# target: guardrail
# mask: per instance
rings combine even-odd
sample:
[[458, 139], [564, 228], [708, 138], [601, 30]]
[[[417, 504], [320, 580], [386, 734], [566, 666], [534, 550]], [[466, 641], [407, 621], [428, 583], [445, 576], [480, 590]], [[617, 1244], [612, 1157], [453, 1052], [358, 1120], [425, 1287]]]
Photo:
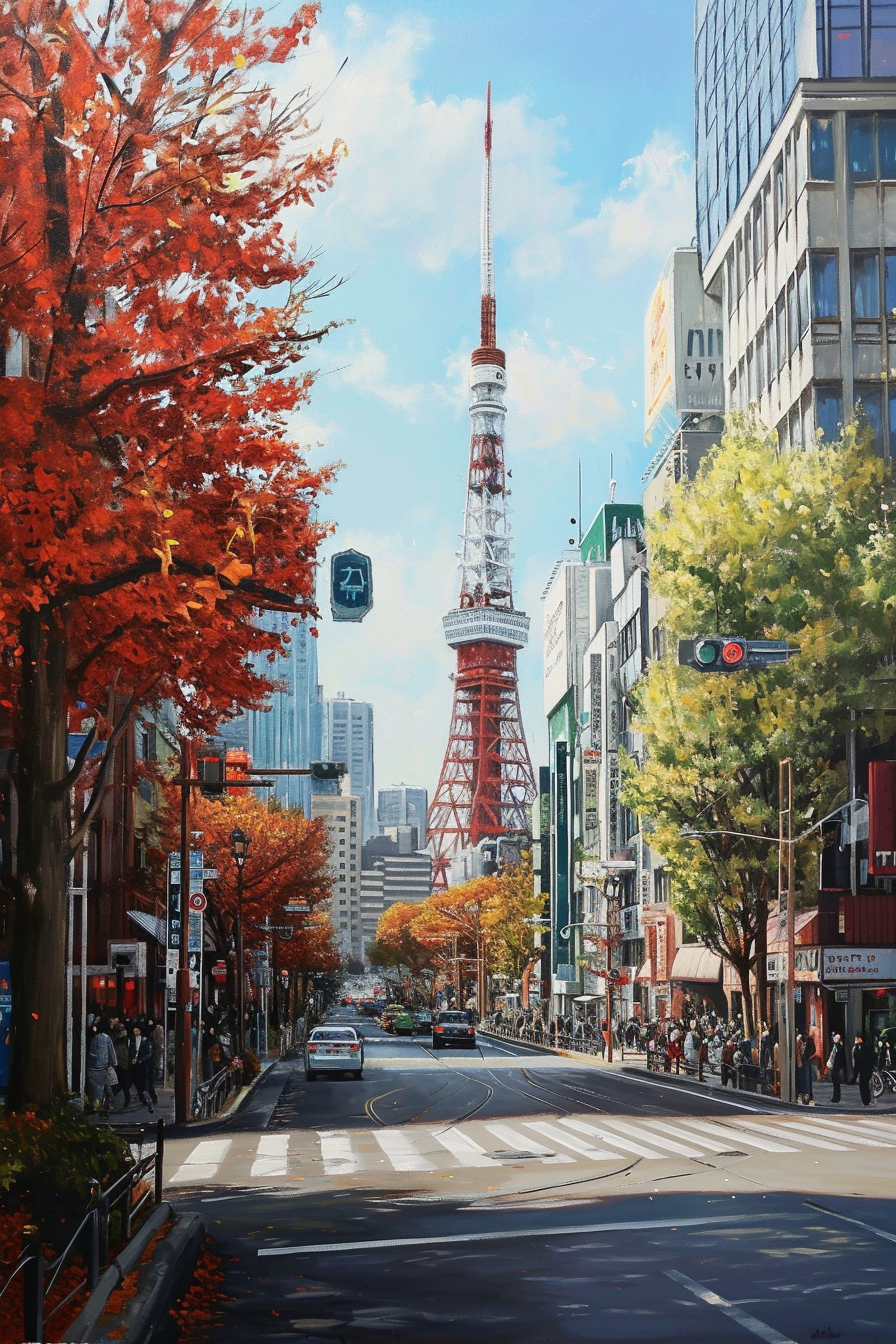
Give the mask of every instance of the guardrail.
[[[22, 1280], [24, 1337], [33, 1344], [43, 1344], [47, 1324], [84, 1289], [92, 1292], [110, 1261], [109, 1229], [112, 1212], [121, 1210], [121, 1234], [116, 1253], [131, 1240], [136, 1219], [150, 1200], [157, 1206], [162, 1198], [164, 1149], [164, 1120], [160, 1118], [154, 1126], [116, 1127], [116, 1132], [142, 1149], [145, 1135], [155, 1130], [154, 1150], [145, 1156], [138, 1156], [122, 1176], [104, 1190], [96, 1180], [88, 1181], [91, 1205], [66, 1247], [51, 1261], [46, 1260], [37, 1228], [29, 1228], [29, 1238], [0, 1290], [0, 1300], [20, 1275]], [[85, 1263], [85, 1275], [48, 1313], [44, 1307], [63, 1270], [74, 1261], [76, 1254], [82, 1255]], [[152, 1184], [147, 1183], [152, 1173]]]
[[207, 1119], [219, 1114], [227, 1098], [233, 1090], [241, 1086], [243, 1073], [242, 1066], [231, 1062], [218, 1071], [208, 1080], [197, 1087], [193, 1103], [192, 1112], [193, 1119]]
[[[608, 1047], [602, 1035], [598, 1032], [589, 1037], [583, 1034], [571, 1033], [551, 1034], [547, 1031], [527, 1024], [519, 1031], [504, 1022], [499, 1025], [483, 1021], [478, 1028], [480, 1032], [549, 1049], [556, 1049], [594, 1056], [605, 1056]], [[637, 1047], [625, 1045], [624, 1041], [615, 1036], [613, 1047], [621, 1059], [634, 1053], [644, 1054]]]

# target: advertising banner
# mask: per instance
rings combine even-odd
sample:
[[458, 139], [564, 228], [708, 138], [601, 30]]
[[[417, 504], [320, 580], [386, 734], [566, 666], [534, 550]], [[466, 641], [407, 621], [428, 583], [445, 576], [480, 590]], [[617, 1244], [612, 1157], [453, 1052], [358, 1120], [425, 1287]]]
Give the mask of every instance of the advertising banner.
[[869, 874], [873, 876], [896, 876], [896, 760], [871, 761], [869, 768]]
[[721, 309], [718, 300], [704, 293], [696, 251], [692, 249], [677, 249], [670, 258], [661, 280], [653, 294], [645, 318], [645, 432], [648, 437], [665, 410], [679, 418], [691, 412], [720, 413], [724, 410], [724, 378]]
[[848, 981], [853, 983], [890, 981], [896, 979], [896, 948], [825, 948], [823, 952], [823, 977], [824, 981]]

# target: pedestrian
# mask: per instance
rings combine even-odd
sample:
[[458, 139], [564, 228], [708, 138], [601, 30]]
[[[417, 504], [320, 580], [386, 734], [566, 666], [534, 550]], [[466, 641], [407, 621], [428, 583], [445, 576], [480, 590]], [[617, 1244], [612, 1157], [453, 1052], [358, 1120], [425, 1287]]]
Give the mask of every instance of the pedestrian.
[[147, 1024], [147, 1032], [151, 1034], [153, 1045], [153, 1056], [154, 1080], [164, 1085], [165, 1059], [165, 1033], [163, 1025], [161, 1021]]
[[870, 1040], [865, 1040], [860, 1032], [856, 1035], [852, 1053], [853, 1073], [853, 1084], [858, 1083], [860, 1095], [863, 1105], [867, 1107], [871, 1104], [871, 1077], [875, 1067], [875, 1059], [873, 1046]]
[[151, 1041], [143, 1035], [140, 1025], [135, 1023], [129, 1054], [129, 1064], [132, 1078], [137, 1094], [147, 1107], [150, 1114], [154, 1114], [154, 1104], [157, 1100], [152, 1077], [152, 1064], [153, 1054]]
[[124, 1023], [114, 1018], [112, 1025], [112, 1040], [116, 1058], [116, 1068], [117, 1084], [113, 1091], [121, 1091], [123, 1096], [122, 1109], [126, 1108], [131, 1102], [131, 1079], [129, 1065], [129, 1046], [127, 1029]]
[[725, 1042], [722, 1050], [720, 1062], [720, 1071], [722, 1086], [726, 1088], [730, 1079], [733, 1088], [737, 1088], [737, 1077], [735, 1061], [736, 1048], [734, 1038], [730, 1036]]
[[841, 1084], [846, 1078], [847, 1069], [846, 1052], [839, 1033], [835, 1033], [832, 1038], [832, 1047], [827, 1062], [827, 1067], [831, 1080], [833, 1089], [832, 1096], [832, 1103], [841, 1103]]
[[87, 1110], [94, 1113], [98, 1111], [101, 1115], [107, 1115], [106, 1092], [117, 1085], [116, 1056], [112, 1040], [108, 1034], [106, 1020], [95, 1017], [91, 1025], [87, 1056], [86, 1076], [87, 1094]]
[[804, 1027], [797, 1033], [795, 1055], [796, 1077], [796, 1088], [798, 1103], [806, 1105], [815, 1105], [812, 1096], [812, 1070], [811, 1061], [815, 1051], [814, 1040]]

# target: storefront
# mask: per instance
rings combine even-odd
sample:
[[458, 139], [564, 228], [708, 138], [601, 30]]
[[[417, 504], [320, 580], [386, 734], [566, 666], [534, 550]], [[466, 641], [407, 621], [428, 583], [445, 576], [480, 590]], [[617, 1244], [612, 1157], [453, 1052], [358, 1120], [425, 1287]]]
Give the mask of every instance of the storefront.
[[829, 1032], [839, 1031], [850, 1044], [856, 1033], [868, 1034], [873, 1040], [885, 1027], [896, 1027], [896, 947], [836, 947], [823, 949], [821, 971], [827, 1006]]
[[672, 1016], [680, 1016], [684, 1014], [698, 1016], [711, 1010], [723, 1017], [727, 1015], [727, 1007], [722, 987], [722, 958], [701, 944], [685, 944], [676, 951], [669, 976], [673, 992]]

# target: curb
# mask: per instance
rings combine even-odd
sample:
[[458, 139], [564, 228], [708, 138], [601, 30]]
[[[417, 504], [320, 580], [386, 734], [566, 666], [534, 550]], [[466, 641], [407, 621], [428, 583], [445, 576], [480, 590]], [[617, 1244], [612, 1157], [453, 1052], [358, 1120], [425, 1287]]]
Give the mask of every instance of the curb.
[[[190, 1279], [201, 1249], [204, 1227], [199, 1214], [174, 1215], [171, 1204], [162, 1202], [137, 1234], [101, 1277], [85, 1308], [67, 1330], [67, 1336], [84, 1344], [148, 1344], [153, 1340], [170, 1335], [169, 1310]], [[127, 1276], [136, 1270], [139, 1276], [137, 1291], [118, 1315], [109, 1319], [101, 1329], [100, 1323], [109, 1298]], [[156, 1248], [148, 1265], [140, 1266], [142, 1255], [155, 1234], [170, 1222], [170, 1232]]]

